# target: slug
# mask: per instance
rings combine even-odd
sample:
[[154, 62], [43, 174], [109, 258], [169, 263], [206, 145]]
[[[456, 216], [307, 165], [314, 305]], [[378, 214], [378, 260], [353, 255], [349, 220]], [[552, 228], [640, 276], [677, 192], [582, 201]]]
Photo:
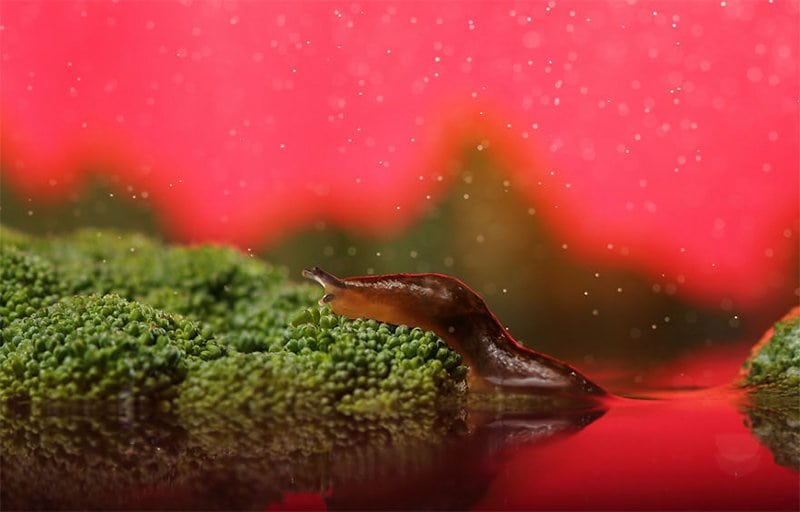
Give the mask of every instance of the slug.
[[480, 296], [460, 280], [443, 274], [395, 274], [355, 277], [341, 279], [317, 267], [303, 269], [303, 276], [319, 283], [325, 289], [320, 304], [329, 304], [334, 313], [350, 318], [364, 317], [396, 325], [406, 324], [433, 331], [461, 355], [464, 362], [470, 369], [468, 383], [472, 389], [482, 390], [505, 389], [548, 391], [578, 395], [606, 395], [605, 391], [567, 364], [523, 346], [513, 338], [497, 319]]

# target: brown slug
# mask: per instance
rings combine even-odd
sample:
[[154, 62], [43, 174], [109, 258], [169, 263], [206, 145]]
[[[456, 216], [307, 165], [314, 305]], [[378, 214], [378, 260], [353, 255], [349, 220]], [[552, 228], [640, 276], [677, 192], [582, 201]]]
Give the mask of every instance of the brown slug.
[[323, 286], [325, 292], [319, 303], [329, 303], [334, 313], [350, 318], [364, 317], [396, 325], [406, 324], [433, 331], [461, 354], [464, 362], [470, 369], [468, 384], [474, 389], [516, 389], [545, 390], [573, 394], [606, 395], [605, 391], [567, 364], [523, 346], [508, 333], [478, 294], [461, 281], [453, 277], [440, 274], [395, 274], [355, 277], [341, 279], [317, 267], [304, 269], [303, 275]]

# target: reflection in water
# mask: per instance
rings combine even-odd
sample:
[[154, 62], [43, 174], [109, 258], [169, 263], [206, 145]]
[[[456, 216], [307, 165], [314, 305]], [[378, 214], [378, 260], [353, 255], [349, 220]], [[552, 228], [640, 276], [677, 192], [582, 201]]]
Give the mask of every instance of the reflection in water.
[[798, 510], [798, 473], [773, 463], [771, 453], [748, 432], [738, 408], [742, 397], [739, 391], [722, 388], [701, 391], [662, 393], [657, 400], [636, 400], [620, 399], [610, 407], [602, 418], [573, 436], [530, 449], [523, 447], [511, 454], [500, 476], [493, 482], [477, 508], [491, 510], [501, 509], [636, 510], [648, 509], [663, 510], [681, 509], [708, 510]]
[[753, 435], [773, 452], [775, 463], [800, 471], [800, 400], [796, 390], [788, 390], [761, 388], [752, 393], [744, 408], [747, 415], [747, 421]]
[[477, 501], [497, 472], [503, 451], [511, 446], [533, 444], [578, 430], [600, 416], [602, 412], [570, 412], [560, 415], [489, 412], [439, 416], [434, 423], [429, 419], [394, 424], [355, 422], [343, 416], [300, 422], [285, 418], [244, 418], [231, 414], [192, 420], [149, 410], [126, 411], [58, 412], [8, 409], [0, 419], [0, 446], [2, 450], [2, 501], [4, 509], [139, 508], [261, 509], [270, 503], [280, 503], [285, 492], [324, 492], [330, 508], [464, 508]]
[[[405, 471], [387, 473], [379, 469], [365, 478], [344, 478], [334, 486], [331, 495], [326, 499], [329, 509], [354, 509], [466, 509], [477, 503], [502, 467], [505, 456], [510, 449], [542, 443], [560, 436], [566, 436], [579, 430], [601, 416], [602, 410], [586, 411], [574, 411], [563, 414], [490, 413], [486, 412], [470, 413], [468, 421], [473, 425], [467, 434], [449, 438], [438, 444], [426, 446], [426, 462]], [[390, 468], [394, 466], [393, 458], [384, 453], [375, 459], [379, 468]]]
[[125, 495], [133, 488], [158, 485], [171, 477], [185, 450], [187, 435], [172, 415], [141, 411], [137, 417], [131, 417], [127, 411], [101, 411], [97, 414], [86, 415], [73, 411], [34, 411], [5, 408], [0, 414], [0, 466], [2, 470], [2, 485], [0, 499], [3, 509], [35, 509], [121, 507], [125, 505]]
[[[245, 417], [233, 411], [194, 417], [145, 409], [83, 413], [33, 410], [4, 410], [0, 416], [0, 463], [2, 467], [1, 497], [3, 509], [288, 509], [309, 504], [330, 509], [566, 509], [718, 508], [797, 509], [797, 410], [757, 395], [756, 400], [743, 406], [738, 393], [712, 391], [664, 394], [657, 400], [614, 399], [607, 409], [549, 408], [469, 403], [469, 409], [395, 422], [356, 422], [346, 417], [305, 418]], [[741, 408], [748, 414], [754, 437], [743, 422]], [[774, 451], [777, 464], [756, 438]]]

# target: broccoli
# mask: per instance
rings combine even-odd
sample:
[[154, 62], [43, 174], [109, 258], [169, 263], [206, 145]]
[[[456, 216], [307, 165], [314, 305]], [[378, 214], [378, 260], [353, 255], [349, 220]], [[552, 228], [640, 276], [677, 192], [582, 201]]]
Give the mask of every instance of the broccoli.
[[754, 354], [744, 363], [743, 370], [746, 374], [742, 383], [748, 386], [761, 386], [765, 385], [783, 387], [796, 390], [800, 385], [800, 313], [796, 310], [774, 325], [773, 333], [765, 343], [760, 343], [756, 346]]
[[319, 295], [313, 287], [289, 282], [285, 271], [230, 248], [209, 246], [187, 247], [165, 246], [144, 236], [89, 230], [50, 240], [29, 238], [0, 229], [4, 245], [0, 311], [5, 314], [0, 355], [0, 400], [12, 398], [37, 401], [82, 397], [91, 400], [124, 396], [173, 400], [185, 414], [205, 414], [205, 410], [267, 411], [272, 414], [315, 415], [341, 414], [363, 418], [410, 417], [462, 399], [467, 369], [460, 364], [462, 358], [433, 333], [361, 319], [348, 320], [315, 303]]
[[286, 272], [254, 258], [246, 256], [231, 248], [214, 246], [176, 247], [164, 246], [140, 234], [127, 234], [110, 231], [80, 230], [73, 235], [31, 245], [32, 249], [57, 265], [68, 294], [117, 294], [126, 299], [144, 302], [174, 314], [182, 314], [216, 327], [230, 328], [235, 316], [232, 311], [237, 304], [261, 300], [274, 294], [275, 288], [287, 285]]
[[432, 333], [403, 326], [396, 327], [371, 320], [349, 320], [332, 314], [326, 309], [311, 307], [300, 311], [282, 333], [266, 340], [265, 351], [234, 355], [215, 361], [199, 364], [183, 384], [179, 402], [187, 408], [271, 410], [275, 413], [342, 413], [365, 417], [386, 417], [417, 414], [419, 410], [436, 403], [438, 398], [455, 396], [467, 370], [460, 363], [460, 356], [446, 347], [445, 343]]
[[800, 386], [800, 308], [795, 308], [773, 327], [753, 349], [753, 353], [745, 362], [742, 369], [743, 377], [739, 383], [748, 389], [747, 401], [743, 408], [747, 415], [747, 423], [755, 436], [773, 452], [776, 463], [798, 470], [800, 466], [800, 403], [797, 398], [797, 391]]
[[[460, 424], [465, 372], [459, 356], [434, 335], [417, 329], [338, 317], [316, 302], [320, 296], [315, 286], [291, 283], [284, 270], [226, 247], [167, 247], [142, 236], [86, 230], [52, 240], [11, 236], [0, 226], [3, 243], [0, 292], [3, 327], [0, 337], [0, 463], [5, 468], [0, 500], [12, 508], [51, 508], [55, 506], [115, 508], [137, 502], [128, 489], [166, 482], [208, 505], [231, 509], [230, 496], [249, 495], [241, 489], [257, 488], [279, 500], [281, 491], [318, 489], [350, 477], [363, 460], [375, 460], [374, 467], [395, 470], [416, 450], [397, 447], [440, 442], [454, 424]], [[257, 508], [264, 502], [237, 503], [237, 508]]]
[[0, 399], [29, 399], [33, 401], [83, 398], [91, 400], [103, 400], [120, 396], [155, 397], [171, 392], [173, 386], [183, 380], [187, 371], [187, 357], [210, 359], [222, 356], [223, 350], [212, 340], [207, 340], [193, 323], [181, 317], [174, 317], [146, 305], [128, 301], [114, 295], [98, 295], [69, 297], [48, 308], [13, 322], [3, 330], [0, 348]]
[[27, 317], [44, 308], [55, 303], [64, 293], [53, 267], [49, 262], [35, 255], [23, 252], [14, 247], [4, 247], [0, 254], [0, 330], [16, 319]]

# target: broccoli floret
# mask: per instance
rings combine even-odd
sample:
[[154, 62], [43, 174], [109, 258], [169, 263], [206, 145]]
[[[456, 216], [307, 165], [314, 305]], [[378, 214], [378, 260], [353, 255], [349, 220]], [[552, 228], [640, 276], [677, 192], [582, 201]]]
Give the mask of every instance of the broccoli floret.
[[466, 373], [459, 355], [432, 333], [403, 326], [396, 327], [371, 320], [349, 320], [332, 314], [325, 308], [311, 307], [299, 311], [292, 322], [279, 334], [265, 340], [264, 351], [235, 355], [198, 365], [183, 384], [179, 401], [186, 408], [202, 407], [223, 410], [269, 410], [277, 414], [292, 412], [296, 414], [308, 411], [314, 414], [338, 412], [351, 415], [385, 417], [417, 414], [421, 408], [435, 404], [439, 398], [456, 396]]
[[53, 267], [49, 262], [35, 255], [22, 252], [13, 246], [4, 245], [0, 251], [0, 330], [16, 319], [26, 317], [54, 303], [62, 296], [64, 292]]
[[797, 427], [800, 423], [800, 403], [797, 398], [797, 391], [800, 386], [800, 308], [795, 308], [773, 327], [754, 348], [751, 356], [744, 364], [742, 370], [744, 376], [740, 384], [749, 388], [748, 399], [744, 407], [748, 417], [748, 424], [755, 436], [773, 452], [776, 463], [798, 470], [800, 466], [800, 432]]
[[240, 344], [246, 352], [256, 350], [261, 343], [251, 343], [254, 333], [260, 333], [256, 339], [285, 325], [290, 314], [316, 300], [309, 285], [298, 286], [288, 281], [285, 269], [274, 267], [263, 261], [243, 254], [231, 248], [206, 245], [193, 247], [165, 246], [141, 235], [92, 230], [80, 230], [72, 235], [37, 245], [36, 250], [53, 262], [65, 284], [66, 294], [116, 294], [127, 299], [145, 303], [174, 314], [181, 314], [209, 328], [235, 346]]
[[785, 319], [775, 324], [772, 336], [762, 345], [757, 346], [757, 352], [744, 363], [743, 371], [747, 372], [743, 382], [750, 386], [768, 385], [784, 387], [795, 390], [800, 388], [800, 311], [796, 310]]
[[[3, 374], [9, 384], [0, 398], [12, 396], [57, 398], [63, 396], [109, 397], [121, 392], [149, 395], [180, 391], [179, 403], [182, 409], [256, 410], [282, 413], [323, 415], [334, 413], [364, 418], [410, 416], [447, 399], [463, 397], [465, 370], [458, 355], [432, 332], [364, 320], [348, 320], [316, 305], [319, 293], [313, 286], [290, 283], [284, 271], [230, 248], [206, 246], [188, 248], [165, 246], [143, 236], [85, 230], [54, 240], [27, 239], [23, 251], [8, 252], [19, 260], [41, 262], [43, 279], [16, 283], [11, 287], [20, 290], [25, 315], [4, 331]], [[102, 366], [89, 354], [68, 352], [71, 345], [83, 346], [88, 343], [104, 350], [114, 347], [114, 357], [102, 356]], [[133, 361], [133, 376], [119, 367], [110, 373], [107, 359], [120, 366], [122, 361]], [[46, 298], [36, 304], [25, 303], [26, 297], [39, 294]], [[85, 328], [74, 333], [74, 325], [93, 325], [88, 342]], [[167, 321], [156, 336], [147, 325]], [[60, 298], [64, 301], [48, 310], [43, 309]], [[56, 285], [52, 291], [38, 282]], [[181, 388], [174, 386], [188, 376]]]
[[216, 326], [227, 327], [231, 319], [230, 308], [241, 301], [252, 300], [286, 282], [285, 272], [254, 258], [246, 256], [231, 248], [214, 246], [180, 247], [164, 246], [142, 235], [92, 230], [81, 230], [72, 235], [37, 246], [36, 250], [53, 262], [61, 273], [69, 292], [85, 294], [92, 293], [103, 294], [114, 293], [127, 299], [141, 301], [171, 312], [183, 314]]
[[224, 350], [201, 334], [196, 324], [181, 317], [175, 317], [146, 305], [128, 301], [114, 295], [99, 296], [76, 296], [67, 298], [46, 309], [15, 321], [3, 329], [0, 350], [0, 399], [14, 398], [34, 401], [66, 399], [103, 400], [122, 396], [141, 397], [158, 397], [173, 392], [173, 386], [183, 380], [187, 371], [187, 358], [212, 359], [223, 355]]

